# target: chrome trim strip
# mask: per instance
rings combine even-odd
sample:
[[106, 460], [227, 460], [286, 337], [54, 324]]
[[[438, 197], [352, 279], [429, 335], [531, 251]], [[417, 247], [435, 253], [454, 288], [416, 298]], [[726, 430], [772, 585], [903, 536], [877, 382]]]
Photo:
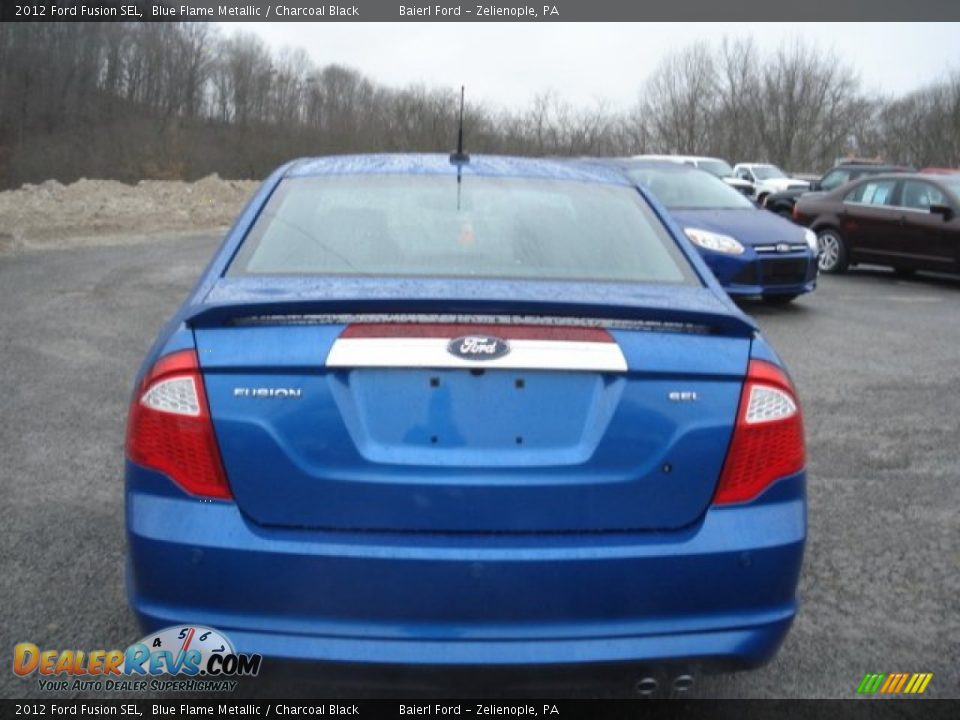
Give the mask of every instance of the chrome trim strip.
[[505, 355], [491, 360], [473, 360], [453, 355], [446, 349], [451, 338], [422, 338], [399, 337], [395, 338], [339, 338], [334, 342], [325, 363], [329, 368], [451, 368], [481, 370], [486, 369], [513, 369], [536, 370], [612, 372], [627, 372], [627, 362], [620, 348], [615, 342], [601, 342], [522, 340], [509, 340], [510, 351]]
[[[757, 245], [752, 247], [756, 253], [767, 253], [786, 254], [784, 253], [778, 253], [775, 245]], [[805, 243], [789, 243], [789, 248], [790, 252], [801, 251], [809, 250], [809, 246]]]

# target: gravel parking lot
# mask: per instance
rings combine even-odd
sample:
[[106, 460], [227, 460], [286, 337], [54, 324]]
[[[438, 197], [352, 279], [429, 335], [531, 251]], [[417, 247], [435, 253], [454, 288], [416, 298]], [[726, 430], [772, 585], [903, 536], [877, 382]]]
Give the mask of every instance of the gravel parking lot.
[[[785, 309], [745, 302], [790, 367], [805, 406], [809, 460], [810, 535], [801, 589], [803, 609], [777, 661], [759, 672], [703, 678], [694, 691], [700, 697], [851, 697], [865, 672], [934, 672], [927, 696], [960, 698], [960, 331], [960, 280], [924, 277], [902, 282], [885, 270], [859, 270], [842, 277], [825, 277], [816, 293]], [[122, 480], [123, 430], [132, 377], [147, 348], [213, 251], [217, 237], [159, 237], [137, 245], [50, 250], [0, 256], [0, 483], [3, 511], [0, 551], [3, 614], [0, 651], [8, 654], [16, 642], [29, 641], [48, 648], [123, 648], [140, 636], [125, 603]], [[322, 675], [311, 681], [268, 676], [249, 691], [264, 695], [325, 693]], [[38, 696], [36, 679], [20, 680], [8, 670], [0, 673], [0, 697]]]

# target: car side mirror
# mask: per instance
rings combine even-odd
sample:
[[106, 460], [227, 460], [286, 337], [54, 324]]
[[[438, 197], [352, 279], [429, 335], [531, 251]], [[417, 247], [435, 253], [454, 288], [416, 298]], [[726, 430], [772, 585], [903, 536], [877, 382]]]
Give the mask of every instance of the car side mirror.
[[954, 215], [954, 211], [950, 206], [942, 204], [931, 204], [928, 211], [932, 214], [942, 215], [944, 221], [948, 221], [952, 219]]
[[820, 191], [822, 186], [819, 180], [815, 180], [809, 183], [809, 190], [814, 191]]

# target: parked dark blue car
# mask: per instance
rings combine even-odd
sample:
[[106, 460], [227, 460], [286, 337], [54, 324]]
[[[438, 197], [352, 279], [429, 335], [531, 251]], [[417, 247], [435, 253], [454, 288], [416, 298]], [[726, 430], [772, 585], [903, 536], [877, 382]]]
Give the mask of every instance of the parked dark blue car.
[[568, 665], [625, 662], [644, 666], [692, 662], [748, 668], [770, 660], [792, 623], [805, 538], [804, 439], [799, 401], [783, 365], [756, 327], [726, 296], [689, 242], [664, 221], [660, 207], [615, 169], [539, 160], [479, 157], [452, 165], [446, 156], [328, 157], [294, 162], [273, 173], [243, 211], [186, 302], [162, 331], [136, 379], [128, 421], [126, 479], [129, 601], [146, 631], [183, 623], [213, 627], [231, 639], [237, 651], [298, 659], [429, 665]]
[[675, 163], [623, 160], [612, 162], [636, 182], [651, 192], [668, 210], [670, 215], [697, 247], [707, 264], [728, 293], [735, 296], [759, 296], [771, 303], [788, 303], [800, 295], [815, 290], [817, 277], [817, 239], [814, 233], [759, 207], [722, 181], [704, 171]]

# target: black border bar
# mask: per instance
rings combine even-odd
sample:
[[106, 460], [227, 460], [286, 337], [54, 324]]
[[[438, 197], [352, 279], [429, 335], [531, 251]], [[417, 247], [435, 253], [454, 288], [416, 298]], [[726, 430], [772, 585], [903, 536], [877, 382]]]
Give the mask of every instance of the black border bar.
[[0, 0], [0, 22], [120, 21], [283, 22], [645, 22], [662, 21], [821, 21], [858, 23], [868, 21], [939, 21], [960, 20], [960, 2], [956, 0], [806, 0], [799, 2], [772, 2], [768, 0], [664, 0], [649, 2], [633, 0], [480, 0], [473, 2], [458, 0], [291, 0], [36, 0]]
[[[805, 700], [554, 700], [547, 699], [510, 700], [296, 700], [178, 699], [169, 697], [152, 700], [78, 700], [74, 699], [0, 700], [0, 717], [89, 718], [117, 717], [129, 719], [163, 717], [202, 717], [285, 718], [391, 720], [427, 719], [432, 720], [470, 720], [478, 717], [482, 720], [520, 719], [525, 720], [623, 720], [656, 719], [731, 720], [781, 718], [812, 720], [839, 718], [846, 720], [883, 720], [887, 718], [921, 718], [935, 720], [960, 717], [960, 700], [909, 699]], [[423, 708], [421, 712], [411, 712], [409, 708]]]

